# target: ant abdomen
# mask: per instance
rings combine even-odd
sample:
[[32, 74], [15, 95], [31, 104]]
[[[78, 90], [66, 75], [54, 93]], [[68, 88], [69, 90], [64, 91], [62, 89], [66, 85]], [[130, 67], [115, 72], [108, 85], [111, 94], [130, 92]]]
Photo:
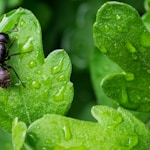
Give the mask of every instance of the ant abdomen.
[[5, 88], [7, 88], [10, 84], [11, 79], [10, 78], [10, 74], [7, 69], [1, 68], [0, 69], [0, 87]]
[[0, 35], [0, 43], [8, 43], [9, 39], [9, 38], [8, 34], [1, 32]]

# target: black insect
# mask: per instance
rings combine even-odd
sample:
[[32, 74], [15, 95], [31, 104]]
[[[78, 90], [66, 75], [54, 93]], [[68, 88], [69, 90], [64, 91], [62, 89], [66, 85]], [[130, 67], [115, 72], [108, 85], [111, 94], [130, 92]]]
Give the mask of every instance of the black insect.
[[11, 46], [12, 46], [14, 42], [12, 42], [8, 48], [7, 50], [6, 45], [9, 41], [9, 35], [5, 33], [1, 32], [0, 35], [0, 87], [5, 88], [6, 88], [10, 85], [11, 81], [10, 74], [8, 69], [12, 69], [16, 75], [19, 80], [20, 80], [21, 84], [25, 87], [25, 86], [18, 75], [14, 68], [11, 66], [7, 65], [6, 61], [10, 59], [11, 56], [18, 55], [22, 53], [17, 53], [10, 55], [9, 54], [9, 50]]

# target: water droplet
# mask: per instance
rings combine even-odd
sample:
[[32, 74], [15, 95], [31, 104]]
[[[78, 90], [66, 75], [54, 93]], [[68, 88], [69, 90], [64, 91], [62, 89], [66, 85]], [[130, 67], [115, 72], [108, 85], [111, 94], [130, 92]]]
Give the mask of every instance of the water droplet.
[[36, 72], [40, 75], [43, 73], [41, 72], [43, 71], [39, 70]]
[[126, 73], [125, 75], [125, 79], [128, 81], [130, 81], [134, 80], [134, 74], [132, 73]]
[[46, 142], [44, 143], [48, 144], [52, 144], [52, 141], [50, 140], [46, 140]]
[[19, 43], [19, 48], [21, 51], [22, 52], [27, 52], [33, 50], [34, 45], [33, 44], [33, 37], [27, 37], [27, 40], [22, 43]]
[[145, 97], [144, 100], [144, 102], [149, 102], [149, 101], [148, 97]]
[[71, 139], [71, 135], [70, 128], [68, 125], [64, 125], [63, 129], [65, 137], [65, 140], [70, 140]]
[[40, 83], [37, 81], [33, 81], [32, 84], [32, 88], [34, 88], [39, 89], [40, 87]]
[[138, 100], [141, 100], [141, 96], [138, 95], [136, 96]]
[[124, 31], [123, 30], [121, 26], [117, 26], [117, 30], [120, 32]]
[[46, 147], [42, 147], [42, 150], [47, 150], [47, 148]]
[[114, 43], [114, 49], [117, 49], [118, 48], [117, 43]]
[[125, 46], [128, 50], [130, 53], [136, 53], [137, 51], [135, 47], [134, 48], [133, 44], [130, 43], [132, 42], [127, 41]]
[[116, 17], [117, 20], [120, 20], [121, 18], [121, 16], [117, 14]]
[[31, 77], [27, 76], [26, 79], [26, 80], [30, 81], [28, 80], [31, 80]]
[[147, 73], [150, 73], [150, 69], [149, 70], [148, 68]]
[[33, 146], [35, 145], [38, 139], [37, 136], [32, 133], [28, 133], [27, 136], [27, 138], [30, 144]]
[[107, 50], [103, 45], [100, 49], [102, 53], [107, 53]]
[[55, 101], [58, 101], [63, 100], [64, 96], [65, 86], [63, 86], [59, 89], [58, 93], [54, 96]]
[[32, 61], [29, 63], [29, 67], [32, 68], [36, 67], [37, 65], [38, 64], [34, 61]]
[[132, 54], [132, 58], [133, 60], [137, 60], [138, 58], [139, 57], [135, 54]]
[[60, 72], [63, 66], [63, 59], [61, 59], [58, 64], [59, 65], [54, 66], [52, 69], [52, 74], [56, 74], [56, 73]]
[[149, 43], [150, 39], [150, 33], [148, 32], [146, 31], [148, 30], [145, 30], [142, 35], [141, 38], [141, 43], [143, 47], [150, 47], [150, 41]]
[[139, 104], [132, 103], [129, 98], [128, 96], [128, 92], [126, 88], [126, 87], [123, 86], [122, 89], [122, 93], [120, 94], [122, 94], [120, 102], [121, 104], [122, 105], [127, 108], [132, 109], [138, 109], [139, 108]]
[[64, 81], [65, 80], [65, 76], [64, 75], [60, 75], [58, 79], [58, 81]]
[[1, 96], [0, 103], [5, 104], [6, 104], [8, 100], [8, 96], [4, 91], [4, 94], [2, 91]]
[[124, 146], [129, 148], [130, 149], [134, 147], [134, 146], [138, 144], [138, 138], [137, 134], [133, 134], [135, 135], [127, 135], [126, 141], [125, 139], [124, 142], [123, 146], [124, 144]]
[[26, 21], [22, 19], [20, 22], [20, 27], [24, 27], [26, 25]]
[[110, 28], [108, 27], [110, 26], [106, 25], [104, 27], [105, 32], [108, 32]]
[[51, 81], [50, 77], [46, 75], [43, 75], [43, 83], [46, 85], [50, 85]]
[[40, 126], [36, 126], [37, 129], [40, 129]]
[[113, 129], [122, 122], [122, 116], [120, 114], [116, 115], [114, 118], [113, 116], [113, 121], [110, 121], [112, 122], [108, 125], [108, 129], [109, 128]]

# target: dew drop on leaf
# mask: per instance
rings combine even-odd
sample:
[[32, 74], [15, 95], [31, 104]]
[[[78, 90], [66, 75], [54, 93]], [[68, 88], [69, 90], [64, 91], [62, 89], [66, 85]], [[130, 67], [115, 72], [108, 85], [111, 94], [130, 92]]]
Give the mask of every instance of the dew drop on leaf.
[[104, 27], [105, 32], [108, 32], [110, 28], [108, 27], [110, 26], [106, 25]]
[[116, 17], [117, 20], [120, 20], [121, 18], [121, 16], [117, 14]]
[[130, 149], [137, 145], [138, 143], [138, 138], [137, 134], [133, 134], [135, 135], [129, 135], [125, 136], [128, 138], [124, 141], [124, 146], [130, 148]]
[[60, 75], [58, 79], [59, 82], [65, 80], [65, 76], [64, 75]]
[[42, 150], [49, 150], [45, 147], [42, 147]]
[[26, 21], [22, 19], [20, 22], [20, 26], [21, 28], [25, 26], [26, 25]]
[[150, 35], [149, 32], [145, 32], [147, 31], [143, 32], [142, 36], [141, 37], [141, 43], [143, 47], [150, 47], [150, 41], [149, 43], [150, 39]]
[[30, 81], [28, 80], [31, 80], [31, 77], [27, 76], [26, 79], [26, 80]]
[[33, 81], [31, 85], [33, 89], [34, 88], [39, 89], [40, 87], [40, 83], [37, 81]]
[[37, 136], [31, 133], [30, 132], [27, 136], [27, 138], [30, 144], [33, 146], [35, 145], [38, 139]]
[[125, 75], [125, 79], [128, 81], [130, 81], [134, 80], [134, 74], [132, 73], [126, 73]]
[[102, 53], [107, 53], [107, 49], [106, 48], [102, 46], [100, 49]]
[[139, 57], [135, 54], [132, 54], [132, 58], [133, 60], [137, 60], [138, 58]]
[[59, 90], [57, 94], [54, 96], [54, 100], [57, 101], [63, 100], [64, 96], [65, 86], [62, 86]]
[[64, 125], [63, 130], [64, 132], [65, 140], [70, 140], [71, 139], [71, 135], [70, 128], [68, 125]]
[[150, 69], [149, 70], [148, 68], [147, 73], [150, 73]]
[[108, 126], [109, 129], [113, 129], [122, 122], [122, 116], [119, 114], [113, 118], [113, 120]]
[[121, 26], [117, 26], [117, 30], [120, 32], [124, 31], [123, 30]]
[[36, 67], [37, 65], [35, 61], [32, 61], [29, 63], [29, 67], [32, 68]]
[[63, 59], [61, 59], [59, 63], [57, 64], [59, 65], [54, 66], [52, 69], [52, 74], [55, 74], [61, 71], [63, 64]]
[[125, 46], [128, 50], [130, 53], [136, 53], [138, 51], [136, 49], [131, 42], [127, 41], [126, 45]]
[[20, 48], [18, 48], [22, 51], [20, 52], [27, 52], [33, 50], [34, 45], [33, 44], [33, 37], [28, 37], [27, 40], [22, 44], [24, 45], [20, 44]]

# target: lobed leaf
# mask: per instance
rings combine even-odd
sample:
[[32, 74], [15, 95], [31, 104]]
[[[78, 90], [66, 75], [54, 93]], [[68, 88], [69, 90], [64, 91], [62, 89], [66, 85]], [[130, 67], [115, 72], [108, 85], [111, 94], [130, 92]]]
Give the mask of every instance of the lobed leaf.
[[150, 143], [149, 144], [150, 136], [150, 132], [141, 121], [137, 120], [133, 115], [122, 108], [119, 108], [116, 110], [107, 106], [94, 106], [92, 109], [92, 115], [96, 118], [98, 122], [92, 122], [82, 121], [70, 118], [69, 118], [54, 114], [47, 114], [42, 118], [32, 123], [29, 127], [27, 131], [26, 143], [30, 147], [35, 150], [48, 149], [53, 149], [58, 150], [56, 149], [67, 150], [93, 150], [93, 146], [95, 150], [117, 149], [126, 150], [130, 149], [135, 150], [149, 149]]
[[115, 2], [107, 2], [98, 10], [97, 15], [96, 21], [94, 25], [94, 36], [95, 42], [98, 48], [113, 61], [118, 64], [122, 71], [121, 73], [115, 73], [105, 76], [102, 80], [101, 85], [107, 96], [119, 102], [123, 107], [134, 110], [138, 111], [149, 112], [150, 110], [150, 94], [149, 96], [150, 88], [150, 81], [149, 77], [150, 69], [150, 54], [149, 50], [150, 46], [149, 42], [150, 40], [150, 34], [149, 32], [143, 23], [141, 18], [135, 9], [130, 6], [126, 4]]
[[3, 15], [0, 19], [0, 31], [3, 32], [9, 33], [10, 39], [10, 43], [7, 44], [7, 48], [11, 42], [14, 41], [13, 46], [9, 49], [10, 55], [16, 53], [21, 53], [23, 54], [13, 56], [8, 60], [7, 64], [14, 67], [22, 82], [24, 83], [25, 87], [23, 87], [13, 71], [14, 70], [9, 69], [11, 76], [11, 85], [6, 89], [0, 88], [0, 126], [10, 131], [11, 127], [12, 121], [17, 116], [19, 120], [23, 121], [28, 125], [35, 120], [41, 117], [47, 113], [65, 114], [69, 108], [73, 98], [73, 86], [70, 81], [71, 67], [70, 59], [64, 50], [58, 50], [54, 51], [50, 54], [44, 59], [43, 49], [42, 48], [41, 29], [39, 23], [33, 14], [28, 10], [21, 8], [19, 8], [8, 13]]

